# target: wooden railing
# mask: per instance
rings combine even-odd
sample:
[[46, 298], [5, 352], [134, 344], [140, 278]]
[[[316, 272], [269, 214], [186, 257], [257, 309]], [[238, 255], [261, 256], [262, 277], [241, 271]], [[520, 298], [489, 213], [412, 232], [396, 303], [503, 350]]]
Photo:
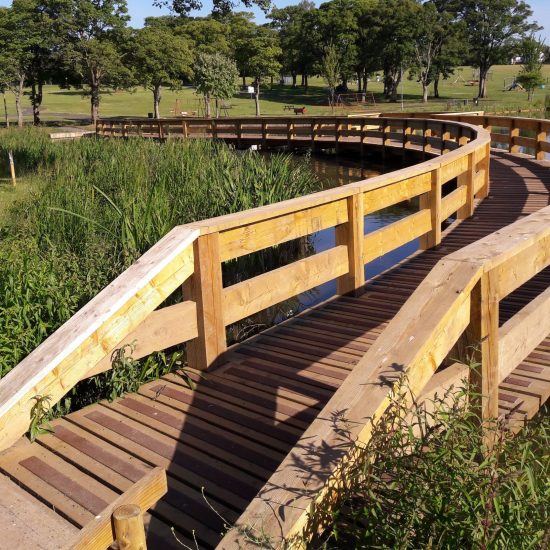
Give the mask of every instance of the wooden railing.
[[[509, 117], [511, 116], [491, 116], [471, 114], [461, 114], [444, 113], [440, 114], [430, 114], [431, 118], [446, 120], [453, 120], [483, 127], [490, 132], [492, 145], [512, 153], [523, 152], [540, 160], [545, 160], [546, 154], [550, 152], [550, 143], [548, 139], [550, 132], [550, 120], [544, 119]], [[405, 116], [415, 118], [423, 115], [411, 113]], [[386, 115], [391, 118], [392, 114]]]
[[[482, 129], [461, 123], [406, 119], [381, 121], [385, 147], [406, 147], [414, 139], [416, 146], [429, 152], [454, 150], [420, 164], [377, 177], [276, 204], [175, 228], [0, 381], [0, 450], [11, 446], [29, 427], [31, 410], [37, 396], [48, 396], [54, 404], [82, 379], [109, 369], [112, 352], [128, 342], [136, 342], [135, 359], [187, 341], [188, 364], [200, 370], [215, 364], [226, 350], [226, 326], [335, 278], [339, 294], [352, 293], [364, 284], [365, 264], [418, 237], [425, 249], [441, 242], [441, 224], [454, 212], [461, 220], [473, 214], [475, 196], [483, 197], [488, 193], [489, 153], [489, 134]], [[222, 283], [222, 263], [270, 247], [329, 228], [335, 228], [336, 242], [333, 248], [225, 288]], [[417, 196], [421, 198], [418, 212], [371, 233], [364, 235], [364, 220], [366, 215]], [[172, 306], [156, 309], [183, 284], [185, 301]], [[361, 134], [373, 120], [354, 120], [352, 131]], [[444, 196], [443, 185], [457, 178], [457, 189]]]
[[[480, 396], [479, 413], [485, 423], [498, 418], [498, 385], [550, 334], [550, 289], [546, 289], [499, 328], [499, 302], [550, 265], [550, 206], [546, 208], [446, 257], [438, 263], [397, 314], [314, 421], [238, 521], [238, 526], [248, 529], [249, 534], [255, 530], [275, 548], [302, 547], [306, 538], [322, 527], [314, 521], [323, 516], [315, 506], [332, 501], [331, 488], [339, 487], [335, 472], [340, 474], [351, 450], [369, 441], [373, 428], [381, 418], [405, 377], [407, 390], [420, 397], [429, 383], [432, 392], [461, 382], [470, 373], [467, 365], [455, 364], [435, 373], [461, 339], [465, 345], [478, 344], [477, 359], [481, 365], [473, 380]], [[228, 549], [248, 547], [239, 529], [233, 529], [222, 541], [218, 548]], [[346, 435], [344, 439], [334, 420], [340, 415], [344, 418]], [[486, 444], [491, 445], [491, 431], [486, 430]]]

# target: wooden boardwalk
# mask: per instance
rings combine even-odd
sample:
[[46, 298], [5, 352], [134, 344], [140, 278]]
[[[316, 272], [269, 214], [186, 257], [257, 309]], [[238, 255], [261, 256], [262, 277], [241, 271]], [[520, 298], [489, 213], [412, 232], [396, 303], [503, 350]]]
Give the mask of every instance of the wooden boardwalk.
[[[364, 293], [358, 297], [336, 297], [227, 351], [224, 362], [201, 378], [196, 373], [197, 390], [191, 391], [176, 373], [145, 385], [136, 393], [111, 402], [93, 405], [54, 422], [55, 433], [41, 436], [35, 445], [23, 440], [0, 455], [0, 470], [24, 489], [19, 495], [23, 506], [54, 509], [53, 530], [57, 533], [84, 526], [154, 466], [167, 468], [168, 492], [146, 517], [149, 548], [181, 548], [171, 531], [183, 542], [194, 549], [193, 532], [200, 548], [214, 548], [221, 540], [225, 521], [233, 524], [337, 389], [426, 275], [442, 257], [550, 204], [550, 163], [495, 151], [491, 163], [491, 192], [470, 218], [447, 229], [439, 246], [416, 254], [366, 284]], [[504, 381], [499, 388], [499, 409], [503, 413], [514, 409], [514, 417], [532, 417], [550, 395], [550, 341], [548, 337]], [[550, 284], [550, 269], [546, 269], [501, 302], [501, 325]], [[15, 531], [2, 540], [1, 548], [21, 548], [21, 532]], [[44, 548], [63, 547], [64, 541], [43, 535]], [[7, 506], [0, 498], [0, 512]], [[17, 491], [12, 483], [7, 489]]]

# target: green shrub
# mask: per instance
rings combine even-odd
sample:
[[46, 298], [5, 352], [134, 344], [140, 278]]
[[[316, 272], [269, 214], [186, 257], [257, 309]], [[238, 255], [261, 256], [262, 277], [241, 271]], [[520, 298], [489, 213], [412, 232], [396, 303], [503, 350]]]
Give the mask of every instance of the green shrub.
[[400, 403], [396, 401], [375, 434], [367, 449], [361, 451], [358, 463], [347, 472], [345, 487], [341, 488], [333, 518], [333, 526], [324, 543], [325, 548], [444, 549], [547, 549], [550, 542], [550, 418], [543, 413], [514, 436], [499, 426], [493, 426], [497, 443], [490, 453], [484, 448], [477, 418], [469, 409], [462, 393], [448, 395], [426, 407], [417, 405], [411, 415], [405, 415]]

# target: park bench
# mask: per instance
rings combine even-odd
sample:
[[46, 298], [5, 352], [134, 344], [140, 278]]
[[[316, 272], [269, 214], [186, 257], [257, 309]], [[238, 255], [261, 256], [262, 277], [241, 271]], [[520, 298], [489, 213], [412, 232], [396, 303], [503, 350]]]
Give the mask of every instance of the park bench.
[[293, 111], [295, 108], [295, 106], [291, 104], [286, 104], [283, 109], [285, 111]]

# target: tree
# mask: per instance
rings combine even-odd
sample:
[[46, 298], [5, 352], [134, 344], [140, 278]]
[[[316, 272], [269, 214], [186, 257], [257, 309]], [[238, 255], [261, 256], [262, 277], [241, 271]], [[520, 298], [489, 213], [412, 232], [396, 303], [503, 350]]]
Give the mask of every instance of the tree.
[[314, 3], [308, 0], [301, 0], [298, 4], [279, 9], [273, 9], [268, 17], [273, 22], [269, 25], [278, 32], [281, 47], [284, 53], [281, 60], [285, 73], [290, 74], [293, 80], [293, 87], [296, 87], [298, 74], [302, 74], [302, 85], [307, 88], [308, 76], [314, 73], [316, 63], [321, 55], [321, 40], [318, 30], [318, 20]]
[[260, 88], [262, 80], [266, 78], [279, 76], [281, 69], [281, 65], [278, 60], [282, 54], [282, 50], [277, 43], [276, 37], [270, 33], [260, 32], [253, 38], [248, 45], [250, 56], [247, 62], [249, 73], [254, 79], [255, 94], [256, 116], [260, 116]]
[[89, 90], [91, 106], [91, 117], [94, 125], [99, 118], [100, 93], [103, 86], [127, 87], [132, 83], [131, 72], [123, 60], [123, 44], [129, 40], [126, 24], [128, 20], [126, 0], [61, 0], [57, 17], [58, 30], [65, 39], [60, 58], [64, 60], [67, 71], [67, 83]]
[[329, 89], [331, 109], [334, 109], [335, 101], [335, 90], [338, 84], [340, 76], [339, 54], [337, 49], [333, 44], [329, 44], [325, 50], [321, 65], [321, 74]]
[[228, 100], [236, 93], [237, 89], [236, 81], [239, 75], [235, 61], [228, 58], [218, 53], [212, 54], [200, 53], [197, 57], [194, 66], [194, 75], [193, 80], [198, 93], [203, 95], [205, 103], [206, 116], [211, 117], [211, 99], [220, 100]]
[[445, 45], [450, 44], [452, 37], [456, 32], [452, 14], [447, 11], [439, 11], [435, 2], [429, 1], [423, 4], [418, 5], [416, 19], [416, 31], [414, 37], [414, 61], [411, 71], [412, 75], [416, 75], [422, 87], [423, 93], [423, 102], [427, 102], [430, 84], [442, 70], [447, 68], [442, 65], [441, 58]]
[[134, 77], [139, 84], [153, 92], [154, 117], [160, 119], [160, 104], [162, 97], [162, 86], [168, 86], [172, 89], [177, 89], [181, 87], [184, 78], [191, 77], [191, 52], [187, 40], [165, 29], [158, 27], [145, 27], [136, 31], [132, 46], [131, 58], [134, 70]]
[[507, 61], [517, 42], [518, 38], [530, 31], [538, 30], [538, 25], [528, 22], [533, 13], [528, 4], [522, 0], [457, 0], [455, 9], [464, 23], [467, 40], [471, 49], [472, 61], [479, 68], [479, 98], [487, 98], [487, 79], [490, 68], [497, 63], [502, 63]]
[[[190, 12], [200, 10], [203, 6], [202, 0], [153, 0], [153, 5], [159, 7], [168, 7], [174, 12], [180, 15], [188, 15]], [[213, 0], [213, 8], [212, 13], [219, 17], [227, 15], [234, 9], [238, 2], [233, 0]], [[240, 0], [245, 7], [249, 8], [256, 5], [266, 13], [271, 5], [271, 0]]]
[[522, 41], [520, 45], [520, 50], [523, 62], [523, 66], [516, 79], [528, 92], [528, 100], [532, 101], [536, 87], [542, 85], [545, 81], [542, 72], [542, 68], [545, 56], [545, 47], [544, 40], [535, 38], [534, 33]]
[[0, 83], [3, 89], [7, 90], [13, 94], [15, 101], [18, 124], [21, 128], [24, 124], [22, 101], [24, 94], [26, 80], [31, 62], [30, 35], [26, 29], [25, 18], [22, 14], [12, 8], [0, 8]]

